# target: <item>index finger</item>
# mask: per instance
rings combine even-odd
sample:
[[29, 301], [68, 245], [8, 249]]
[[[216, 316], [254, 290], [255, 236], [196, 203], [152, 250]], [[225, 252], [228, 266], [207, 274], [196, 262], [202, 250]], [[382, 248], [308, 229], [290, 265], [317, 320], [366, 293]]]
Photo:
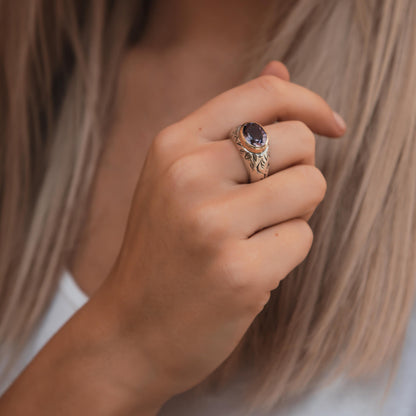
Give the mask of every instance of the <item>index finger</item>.
[[313, 132], [330, 137], [340, 137], [345, 131], [338, 123], [331, 108], [322, 97], [308, 89], [272, 75], [262, 75], [252, 80], [228, 90], [218, 95], [191, 113], [182, 120], [201, 137], [210, 140], [218, 140], [226, 138], [233, 127], [249, 121], [264, 124], [270, 124], [277, 120], [299, 120], [304, 122]]

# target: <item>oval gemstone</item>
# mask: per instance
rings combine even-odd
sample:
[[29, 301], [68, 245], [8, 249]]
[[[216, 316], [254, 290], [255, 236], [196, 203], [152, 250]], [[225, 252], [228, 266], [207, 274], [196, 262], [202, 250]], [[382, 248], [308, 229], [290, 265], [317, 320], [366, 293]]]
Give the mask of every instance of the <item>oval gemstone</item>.
[[267, 139], [267, 135], [265, 131], [259, 124], [255, 123], [246, 123], [243, 127], [242, 131], [244, 139], [250, 146], [259, 148], [265, 146]]

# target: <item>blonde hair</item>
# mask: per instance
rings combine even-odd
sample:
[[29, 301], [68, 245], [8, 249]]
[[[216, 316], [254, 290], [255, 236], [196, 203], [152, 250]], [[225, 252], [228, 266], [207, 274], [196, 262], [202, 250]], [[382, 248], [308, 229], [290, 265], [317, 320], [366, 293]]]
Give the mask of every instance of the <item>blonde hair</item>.
[[[320, 381], [330, 367], [334, 374], [346, 373], [351, 378], [366, 376], [388, 366], [394, 374], [414, 300], [416, 269], [416, 98], [416, 3], [411, 0], [357, 0], [328, 2], [321, 0], [284, 0], [272, 5], [259, 48], [253, 52], [246, 79], [252, 79], [270, 59], [280, 59], [288, 66], [293, 80], [316, 91], [344, 116], [350, 129], [342, 140], [318, 139], [316, 160], [328, 182], [327, 194], [310, 221], [314, 234], [314, 243], [306, 260], [289, 275], [272, 294], [270, 301], [256, 318], [234, 352], [199, 388], [216, 390], [230, 379], [243, 364], [253, 370], [245, 396], [250, 408], [270, 410], [285, 399], [295, 398]], [[93, 176], [103, 142], [101, 133], [110, 114], [116, 76], [122, 52], [141, 35], [131, 30], [144, 27], [147, 1], [34, 1], [18, 7], [10, 0], [0, 0], [2, 31], [0, 51], [4, 64], [0, 77], [2, 116], [0, 180], [0, 336], [2, 352], [13, 346], [16, 356], [41, 318], [55, 289], [57, 281], [81, 227]]]

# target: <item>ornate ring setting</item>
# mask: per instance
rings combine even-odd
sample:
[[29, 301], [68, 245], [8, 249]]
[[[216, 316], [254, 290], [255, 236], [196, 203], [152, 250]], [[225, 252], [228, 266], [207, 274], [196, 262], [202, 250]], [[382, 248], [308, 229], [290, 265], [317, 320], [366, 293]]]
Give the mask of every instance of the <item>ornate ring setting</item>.
[[269, 142], [267, 134], [263, 127], [259, 124], [254, 122], [249, 122], [242, 124], [233, 129], [230, 135], [237, 148], [238, 149], [249, 175], [249, 182], [254, 182], [263, 179], [268, 176], [270, 165], [270, 159]]

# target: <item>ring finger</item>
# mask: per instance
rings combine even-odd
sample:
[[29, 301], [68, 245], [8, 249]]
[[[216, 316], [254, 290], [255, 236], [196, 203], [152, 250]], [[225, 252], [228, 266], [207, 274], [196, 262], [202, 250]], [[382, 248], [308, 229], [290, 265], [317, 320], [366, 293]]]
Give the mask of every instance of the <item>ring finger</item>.
[[[304, 164], [315, 165], [315, 137], [312, 131], [302, 122], [297, 121], [287, 121], [271, 124], [264, 127], [269, 138], [270, 160], [270, 175], [279, 171], [287, 168], [296, 164]], [[226, 179], [236, 183], [244, 183], [248, 182], [248, 172], [235, 145], [231, 139], [221, 140], [221, 141], [206, 143], [206, 151], [210, 153], [207, 157], [212, 157], [215, 161], [215, 174], [222, 179]]]

